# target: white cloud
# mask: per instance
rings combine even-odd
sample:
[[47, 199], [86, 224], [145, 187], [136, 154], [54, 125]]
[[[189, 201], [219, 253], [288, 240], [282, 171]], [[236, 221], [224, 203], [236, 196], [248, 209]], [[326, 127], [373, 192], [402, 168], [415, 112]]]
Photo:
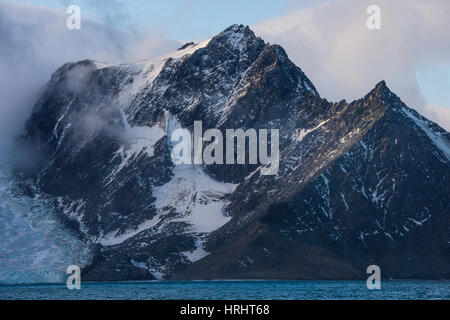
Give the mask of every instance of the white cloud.
[[130, 32], [121, 32], [92, 21], [82, 20], [81, 30], [67, 30], [66, 25], [67, 15], [63, 12], [32, 6], [0, 3], [0, 147], [0, 151], [9, 146], [12, 140], [22, 129], [40, 90], [56, 69], [68, 61], [77, 61], [85, 59], [91, 59], [108, 62], [127, 62], [140, 60], [157, 56], [175, 50], [180, 43], [166, 40], [162, 35], [155, 33], [139, 34]]
[[420, 110], [422, 114], [423, 115], [429, 119], [439, 124], [445, 129], [450, 132], [450, 108], [433, 105], [426, 105]]
[[[446, 108], [425, 107], [426, 103], [420, 92], [415, 71], [429, 64], [448, 64], [450, 60], [450, 41], [448, 41], [450, 0], [343, 0], [328, 2], [308, 9], [290, 12], [281, 17], [265, 21], [254, 27], [255, 32], [266, 40], [282, 45], [296, 64], [309, 76], [323, 96], [334, 101], [342, 99], [353, 100], [361, 97], [369, 91], [381, 80], [386, 80], [389, 87], [401, 97], [405, 103], [423, 113], [433, 114], [435, 121], [448, 129], [450, 125], [448, 118], [439, 115], [446, 112]], [[371, 31], [367, 29], [366, 23], [368, 16], [366, 12], [367, 6], [377, 4], [381, 9], [382, 27], [381, 31]]]

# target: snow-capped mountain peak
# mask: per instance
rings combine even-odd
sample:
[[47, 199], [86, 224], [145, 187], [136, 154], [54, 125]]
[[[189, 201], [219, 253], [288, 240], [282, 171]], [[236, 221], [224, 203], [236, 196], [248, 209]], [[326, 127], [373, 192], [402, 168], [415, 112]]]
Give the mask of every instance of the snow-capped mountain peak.
[[[156, 59], [115, 66], [86, 61], [64, 65], [54, 74], [28, 121], [22, 142], [36, 147], [37, 170], [28, 174], [34, 179], [37, 192], [59, 200], [57, 215], [78, 232], [87, 243], [98, 248], [94, 262], [86, 269], [85, 280], [133, 280], [171, 278], [357, 278], [365, 275], [367, 264], [378, 263], [394, 277], [449, 277], [448, 234], [449, 133], [409, 108], [382, 81], [364, 98], [351, 102], [332, 103], [321, 98], [309, 79], [280, 46], [267, 44], [244, 25], [233, 25], [207, 42], [185, 45], [178, 51]], [[180, 168], [172, 163], [170, 133], [176, 127], [191, 130], [196, 120], [201, 120], [205, 129], [278, 129], [280, 133], [280, 168], [277, 176], [261, 176], [259, 167], [254, 165], [220, 165]]]

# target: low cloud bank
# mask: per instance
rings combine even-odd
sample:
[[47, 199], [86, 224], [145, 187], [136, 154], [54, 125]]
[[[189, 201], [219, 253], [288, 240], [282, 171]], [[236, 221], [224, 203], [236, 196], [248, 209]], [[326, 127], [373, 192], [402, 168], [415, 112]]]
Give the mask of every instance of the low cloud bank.
[[82, 20], [81, 30], [70, 30], [66, 28], [66, 20], [69, 16], [63, 12], [32, 6], [3, 3], [0, 6], [0, 152], [3, 158], [6, 151], [10, 148], [15, 137], [20, 133], [29, 114], [43, 86], [57, 68], [69, 61], [76, 61], [87, 59], [114, 63], [135, 61], [158, 56], [174, 50], [179, 46], [178, 42], [166, 40], [163, 35], [153, 32], [144, 34], [130, 31], [126, 32], [118, 31], [92, 21]]

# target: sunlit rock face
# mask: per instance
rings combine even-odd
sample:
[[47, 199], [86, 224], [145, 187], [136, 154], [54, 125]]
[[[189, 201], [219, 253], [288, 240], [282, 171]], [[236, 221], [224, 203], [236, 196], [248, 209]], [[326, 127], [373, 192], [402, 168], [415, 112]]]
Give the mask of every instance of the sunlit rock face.
[[[75, 237], [69, 243], [81, 243], [91, 251], [91, 258], [84, 263], [83, 277], [88, 280], [211, 279], [215, 278], [348, 279], [364, 277], [367, 266], [377, 263], [389, 278], [449, 278], [449, 178], [450, 144], [449, 133], [410, 109], [381, 81], [366, 97], [351, 103], [333, 103], [323, 99], [301, 69], [294, 65], [280, 46], [265, 43], [247, 27], [235, 25], [208, 41], [184, 46], [174, 53], [157, 59], [126, 65], [107, 65], [88, 60], [64, 65], [54, 73], [28, 121], [20, 142], [30, 153], [28, 166], [16, 168], [18, 181], [32, 180], [32, 195], [51, 199], [53, 216]], [[194, 121], [202, 121], [204, 129], [278, 129], [280, 133], [280, 167], [277, 175], [265, 176], [258, 165], [175, 166], [171, 158], [171, 133], [178, 128], [192, 129]], [[63, 257], [77, 256], [70, 252]]]

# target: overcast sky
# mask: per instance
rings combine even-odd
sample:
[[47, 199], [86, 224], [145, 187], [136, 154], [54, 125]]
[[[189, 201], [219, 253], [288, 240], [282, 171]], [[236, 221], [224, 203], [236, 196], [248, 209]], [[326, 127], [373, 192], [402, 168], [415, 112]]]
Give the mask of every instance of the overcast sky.
[[[0, 95], [4, 98], [0, 102], [0, 145], [20, 128], [29, 111], [31, 95], [39, 90], [54, 70], [64, 62], [89, 58], [106, 61], [130, 61], [153, 57], [173, 50], [182, 42], [191, 40], [198, 41], [209, 38], [234, 23], [250, 25], [256, 33], [267, 41], [282, 44], [291, 58], [311, 79], [322, 96], [333, 101], [344, 99], [351, 100], [361, 97], [382, 80], [409, 105], [450, 131], [450, 43], [447, 38], [450, 31], [450, 0], [308, 0], [304, 1], [288, 0], [125, 0], [0, 0]], [[64, 23], [68, 16], [64, 11], [71, 3], [80, 6], [82, 13], [82, 30], [67, 30]], [[366, 26], [367, 15], [366, 10], [371, 3], [381, 7], [382, 29], [370, 32]]]

